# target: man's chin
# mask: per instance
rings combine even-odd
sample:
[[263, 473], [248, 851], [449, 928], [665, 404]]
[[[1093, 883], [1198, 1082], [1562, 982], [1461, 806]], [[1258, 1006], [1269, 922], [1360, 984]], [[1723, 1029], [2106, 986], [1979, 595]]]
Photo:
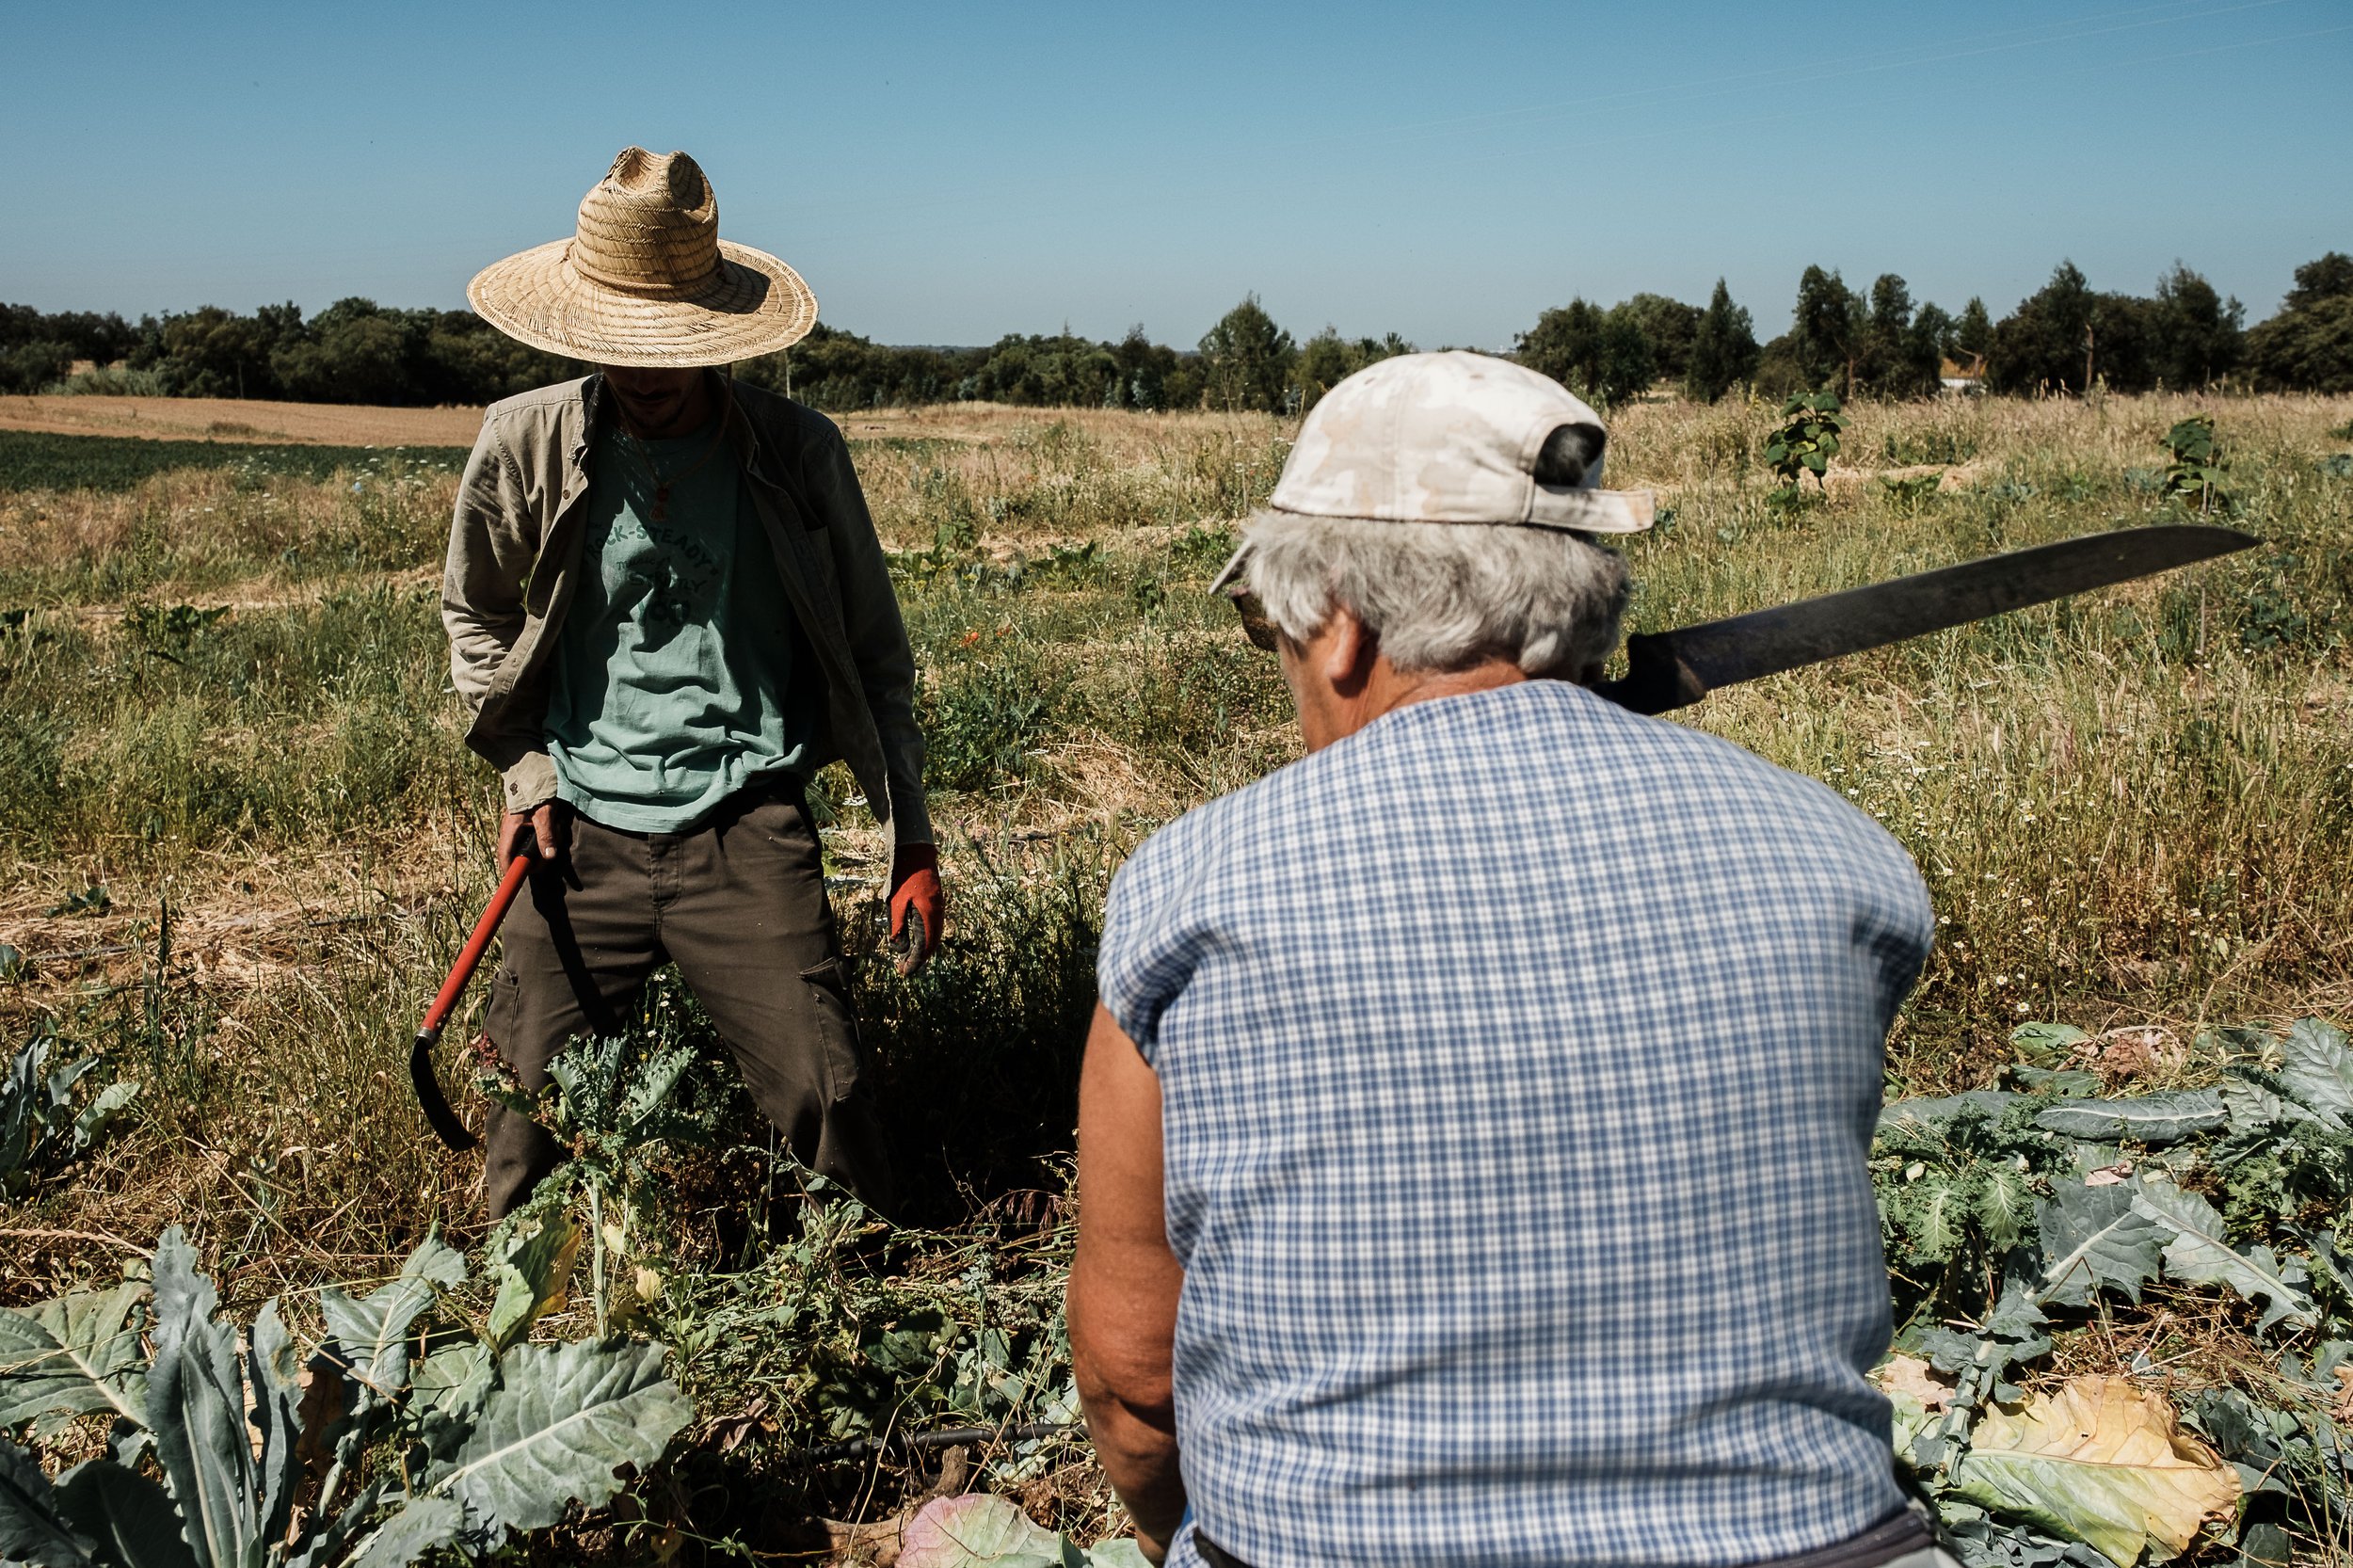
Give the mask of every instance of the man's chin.
[[655, 404], [647, 404], [624, 398], [616, 398], [626, 424], [640, 429], [657, 429], [665, 427], [677, 418], [681, 405], [680, 400], [670, 400]]

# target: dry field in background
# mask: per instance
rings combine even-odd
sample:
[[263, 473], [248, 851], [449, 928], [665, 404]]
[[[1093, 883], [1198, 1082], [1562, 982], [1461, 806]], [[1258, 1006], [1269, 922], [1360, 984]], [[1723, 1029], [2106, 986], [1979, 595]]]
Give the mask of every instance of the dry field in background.
[[152, 439], [207, 440], [245, 443], [285, 442], [362, 446], [471, 446], [480, 425], [479, 408], [414, 408], [311, 404], [255, 400], [85, 395], [0, 395], [0, 429]]

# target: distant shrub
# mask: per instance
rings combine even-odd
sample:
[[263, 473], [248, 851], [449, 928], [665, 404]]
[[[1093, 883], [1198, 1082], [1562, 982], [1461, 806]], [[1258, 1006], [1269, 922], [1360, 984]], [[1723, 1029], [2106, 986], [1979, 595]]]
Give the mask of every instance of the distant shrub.
[[74, 358], [70, 344], [52, 340], [40, 340], [0, 348], [0, 393], [37, 393], [67, 374]]
[[134, 369], [121, 365], [108, 365], [83, 370], [45, 388], [45, 392], [54, 395], [161, 396], [169, 395], [170, 388], [167, 377], [159, 371], [152, 369]]

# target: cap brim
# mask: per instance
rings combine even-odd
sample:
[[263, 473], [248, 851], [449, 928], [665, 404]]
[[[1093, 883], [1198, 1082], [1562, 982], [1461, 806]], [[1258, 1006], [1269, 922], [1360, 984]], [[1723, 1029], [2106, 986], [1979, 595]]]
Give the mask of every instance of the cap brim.
[[1620, 535], [1644, 532], [1655, 526], [1656, 496], [1649, 490], [1622, 491], [1548, 487], [1536, 485], [1527, 525], [1587, 534]]
[[1239, 582], [1253, 547], [1246, 538], [1237, 549], [1210, 584], [1208, 591], [1212, 595], [1229, 592], [1232, 586]]

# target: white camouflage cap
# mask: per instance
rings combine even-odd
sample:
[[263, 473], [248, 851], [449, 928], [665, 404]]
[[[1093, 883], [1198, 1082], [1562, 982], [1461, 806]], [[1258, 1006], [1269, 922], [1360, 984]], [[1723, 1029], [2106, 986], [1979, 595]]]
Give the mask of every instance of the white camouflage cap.
[[[1307, 415], [1267, 505], [1270, 512], [1386, 521], [1530, 526], [1586, 534], [1629, 534], [1652, 527], [1656, 502], [1649, 491], [1600, 490], [1603, 454], [1597, 452], [1575, 487], [1539, 483], [1534, 471], [1549, 436], [1563, 426], [1603, 427], [1598, 414], [1552, 378], [1503, 359], [1457, 350], [1396, 356], [1377, 362], [1336, 384]], [[1236, 577], [1249, 552], [1246, 541], [1210, 587], [1215, 593]]]

